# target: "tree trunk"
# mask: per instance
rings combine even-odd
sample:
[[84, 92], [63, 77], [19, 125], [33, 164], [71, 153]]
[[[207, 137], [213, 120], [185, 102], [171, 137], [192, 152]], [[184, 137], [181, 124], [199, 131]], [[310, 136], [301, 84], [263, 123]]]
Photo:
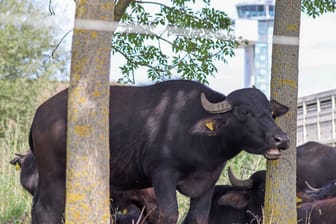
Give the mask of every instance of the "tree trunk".
[[286, 105], [290, 108], [289, 112], [278, 120], [279, 125], [287, 132], [291, 141], [291, 146], [283, 155], [280, 160], [267, 162], [266, 187], [265, 197], [264, 224], [292, 224], [297, 223], [296, 218], [296, 136], [298, 80], [298, 66], [299, 44], [300, 18], [300, 14], [301, 0], [276, 0], [273, 38], [271, 92], [271, 98], [276, 100], [281, 103]]
[[[67, 166], [66, 175], [66, 198], [65, 221], [67, 224], [72, 223], [80, 224], [95, 223], [110, 223], [109, 194], [109, 90], [110, 55], [111, 51], [112, 31], [102, 31], [99, 25], [106, 25], [107, 22], [113, 21], [114, 1], [110, 0], [80, 0], [76, 2], [75, 26], [73, 33], [71, 70], [68, 105], [67, 146], [66, 162]], [[85, 20], [93, 20], [97, 23], [94, 28], [86, 29], [85, 27], [89, 22]]]

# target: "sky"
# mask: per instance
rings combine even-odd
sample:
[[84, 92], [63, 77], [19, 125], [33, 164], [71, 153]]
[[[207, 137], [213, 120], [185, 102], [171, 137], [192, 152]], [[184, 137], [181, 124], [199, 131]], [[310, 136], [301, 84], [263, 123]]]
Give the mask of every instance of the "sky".
[[[332, 13], [326, 14], [314, 19], [302, 13], [301, 20], [299, 62], [299, 78], [298, 91], [299, 97], [311, 94], [325, 91], [336, 88], [336, 62], [335, 58], [336, 46], [336, 29], [334, 29], [336, 18], [336, 13]], [[228, 64], [222, 65], [218, 67], [218, 75], [214, 78], [210, 78], [210, 86], [215, 89], [225, 94], [237, 89], [244, 87], [244, 58], [242, 49], [236, 49], [234, 58], [228, 58]], [[74, 15], [74, 5], [72, 1], [57, 0], [55, 9], [56, 15], [60, 17], [60, 24], [64, 30], [68, 30], [72, 28]], [[232, 18], [237, 18], [235, 5], [242, 0], [212, 0], [212, 6], [225, 12]], [[115, 67], [122, 63], [119, 59], [112, 61], [112, 66]], [[67, 41], [71, 43], [71, 37], [69, 37]]]
[[[326, 14], [314, 19], [302, 13], [301, 17], [299, 59], [299, 88], [298, 92], [299, 96], [303, 96], [336, 88], [336, 62], [335, 58], [336, 48], [336, 29], [331, 28], [336, 24], [336, 13], [332, 14]], [[236, 56], [230, 60], [228, 64], [222, 67], [222, 70], [229, 74], [228, 77], [217, 76], [212, 85], [216, 88], [221, 89], [220, 85], [226, 85], [225, 89], [235, 88], [243, 85], [243, 61], [243, 49], [236, 50]], [[238, 18], [234, 6], [242, 0], [213, 0], [215, 7], [224, 11], [232, 18]]]

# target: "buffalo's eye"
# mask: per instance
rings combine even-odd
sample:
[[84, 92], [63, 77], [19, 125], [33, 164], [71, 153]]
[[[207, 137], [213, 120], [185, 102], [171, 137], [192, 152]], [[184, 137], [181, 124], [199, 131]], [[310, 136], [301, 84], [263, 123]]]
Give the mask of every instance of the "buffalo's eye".
[[244, 117], [246, 117], [248, 115], [253, 116], [253, 112], [249, 110], [246, 108], [241, 108], [240, 111], [240, 115]]
[[245, 121], [248, 117], [252, 115], [252, 112], [247, 108], [243, 106], [239, 107], [235, 109], [235, 113], [238, 119], [242, 121]]
[[240, 111], [240, 114], [242, 115], [246, 115], [250, 112], [244, 108], [243, 107]]

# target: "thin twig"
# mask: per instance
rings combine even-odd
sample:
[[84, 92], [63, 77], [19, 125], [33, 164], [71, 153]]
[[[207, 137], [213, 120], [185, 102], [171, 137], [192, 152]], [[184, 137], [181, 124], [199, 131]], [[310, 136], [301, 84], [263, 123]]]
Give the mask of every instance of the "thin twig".
[[136, 224], [140, 224], [141, 219], [144, 213], [145, 207], [144, 205], [139, 216], [137, 220]]
[[54, 11], [52, 6], [51, 5], [51, 1], [53, 0], [49, 0], [49, 11], [50, 15], [55, 15], [55, 11]]
[[[157, 208], [155, 207], [151, 209], [144, 217], [141, 223], [139, 224], [144, 224], [145, 220], [149, 217], [149, 215]], [[144, 207], [145, 209], [145, 206]]]
[[51, 54], [52, 58], [55, 59], [55, 53], [65, 38], [73, 29], [72, 29], [67, 32], [65, 34], [61, 39], [53, 50]]

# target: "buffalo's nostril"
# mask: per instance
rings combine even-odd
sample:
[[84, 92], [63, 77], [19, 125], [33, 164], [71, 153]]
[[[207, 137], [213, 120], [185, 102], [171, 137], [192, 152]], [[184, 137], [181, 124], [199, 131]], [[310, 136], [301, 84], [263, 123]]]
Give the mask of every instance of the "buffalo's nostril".
[[290, 143], [289, 138], [287, 134], [281, 134], [274, 136], [274, 138], [276, 145], [278, 149], [286, 149], [288, 148]]
[[277, 144], [281, 143], [283, 141], [283, 137], [281, 136], [275, 136], [274, 138]]

